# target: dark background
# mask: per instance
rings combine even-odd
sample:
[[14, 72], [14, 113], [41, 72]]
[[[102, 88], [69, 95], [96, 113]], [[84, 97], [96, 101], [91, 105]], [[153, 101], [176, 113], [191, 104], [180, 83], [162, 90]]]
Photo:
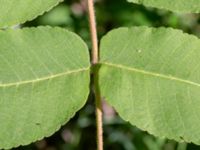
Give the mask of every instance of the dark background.
[[[126, 0], [96, 0], [96, 12], [98, 33], [99, 39], [109, 31], [115, 28], [123, 26], [143, 26], [141, 25], [156, 27], [162, 26], [176, 28], [183, 30], [185, 32], [199, 36], [200, 34], [200, 25], [199, 27], [200, 17], [198, 14], [178, 14], [167, 11], [150, 8], [146, 8], [142, 6], [126, 2]], [[200, 150], [200, 147], [192, 144], [178, 143], [172, 140], [162, 139], [157, 138], [146, 133], [124, 121], [115, 113], [113, 109], [104, 102], [103, 106], [104, 112], [104, 146], [105, 150]], [[27, 146], [19, 147], [14, 150], [96, 150], [96, 133], [94, 103], [93, 95], [91, 94], [88, 99], [88, 103], [64, 126], [52, 136]], [[75, 32], [80, 35], [89, 46], [91, 46], [86, 5], [86, 0], [67, 0], [62, 3], [49, 12], [34, 20], [21, 26], [37, 26], [42, 25], [59, 26]]]

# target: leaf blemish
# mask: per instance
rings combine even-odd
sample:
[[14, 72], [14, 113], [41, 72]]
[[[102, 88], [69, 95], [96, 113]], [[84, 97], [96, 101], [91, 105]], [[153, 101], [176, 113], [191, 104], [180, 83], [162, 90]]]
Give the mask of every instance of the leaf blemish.
[[143, 51], [141, 49], [137, 49], [137, 53], [141, 53]]
[[39, 123], [38, 123], [34, 123], [38, 126], [42, 125]]

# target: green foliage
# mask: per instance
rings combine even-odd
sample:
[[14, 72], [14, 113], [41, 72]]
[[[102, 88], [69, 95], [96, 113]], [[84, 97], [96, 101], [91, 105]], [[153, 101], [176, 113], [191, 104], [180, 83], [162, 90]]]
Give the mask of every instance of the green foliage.
[[46, 11], [50, 10], [50, 9], [55, 6], [60, 2], [64, 0], [61, 0], [22, 0], [0, 0], [0, 28], [14, 25], [23, 23], [29, 20], [31, 20], [35, 18], [39, 15], [41, 15]]
[[0, 56], [1, 60], [0, 65], [0, 76], [1, 80], [0, 89], [0, 123], [0, 148], [9, 148], [30, 143], [52, 134], [71, 118], [86, 102], [89, 91], [89, 57], [87, 48], [80, 38], [74, 34], [65, 30], [58, 28], [40, 27], [38, 28], [28, 28], [20, 30], [14, 30], [0, 31], [0, 44], [1, 42]]
[[[89, 93], [90, 71], [89, 55], [87, 47], [81, 39], [74, 34], [61, 28], [42, 27], [13, 30], [6, 28], [29, 21], [49, 10], [63, 0], [39, 0], [35, 1], [29, 0], [24, 1], [0, 0], [0, 27], [6, 30], [0, 30], [0, 127], [0, 148], [10, 148], [27, 144], [51, 135], [70, 119], [85, 103]], [[199, 39], [195, 37], [170, 28], [162, 28], [135, 27], [131, 28], [121, 28], [113, 31], [104, 37], [101, 43], [99, 70], [94, 76], [99, 77], [99, 87], [102, 95], [119, 113], [123, 119], [156, 136], [200, 144], [199, 117], [200, 111], [199, 90], [199, 54], [198, 49], [200, 45]], [[120, 1], [103, 1], [104, 5], [97, 9], [97, 18], [100, 23], [99, 34], [102, 35], [112, 28], [121, 25], [131, 26], [144, 24], [159, 27], [158, 20], [163, 21], [166, 26], [180, 27], [184, 29], [188, 26], [193, 30], [195, 21], [184, 25], [185, 20], [183, 16], [162, 11], [154, 11], [137, 6], [130, 8], [128, 3]], [[87, 42], [89, 32], [85, 15], [85, 4], [71, 6], [61, 5], [50, 12], [25, 25], [47, 25], [68, 27], [82, 35]], [[114, 147], [105, 147], [109, 149], [122, 149], [116, 142], [121, 143], [126, 150], [138, 149], [162, 149], [166, 140], [154, 139], [148, 135], [144, 138], [144, 133], [134, 131], [135, 135], [119, 132], [123, 125], [119, 120], [106, 125], [105, 130], [111, 131], [105, 133], [110, 143], [114, 143]], [[127, 0], [131, 2], [148, 6], [165, 9], [177, 12], [199, 12], [200, 0], [185, 1], [181, 0], [174, 1], [164, 0]], [[78, 124], [83, 128], [89, 124], [93, 124], [94, 120], [90, 121], [83, 117]], [[178, 144], [177, 149], [186, 150], [187, 144]], [[118, 124], [118, 129], [109, 130], [109, 126]], [[90, 129], [82, 134], [89, 136]], [[168, 18], [161, 17], [163, 12]], [[141, 141], [134, 145], [135, 140]], [[72, 8], [77, 13], [71, 13]], [[80, 139], [75, 139], [75, 144]], [[130, 136], [134, 141], [129, 140]], [[109, 16], [108, 11], [112, 12]], [[69, 0], [68, 4], [73, 2]]]
[[199, 50], [200, 44], [200, 40], [191, 35], [185, 34], [178, 30], [163, 28], [133, 27], [135, 28], [121, 28], [113, 31], [104, 37], [101, 43], [101, 52], [100, 61], [101, 65], [100, 70], [99, 84], [102, 96], [117, 110], [121, 117], [132, 124], [157, 136], [161, 137], [165, 137], [179, 141], [193, 142], [200, 145], [199, 129], [200, 127], [199, 117], [200, 111], [199, 89], [200, 85], [199, 75], [200, 77], [200, 68], [199, 63], [200, 54]]
[[162, 9], [165, 9], [176, 12], [180, 12], [189, 13], [189, 12], [198, 13], [200, 12], [200, 0], [192, 0], [188, 1], [184, 0], [174, 0], [176, 1], [168, 0], [129, 0], [127, 1], [139, 4], [142, 4], [146, 6], [154, 7]]
[[67, 6], [63, 5], [60, 5], [56, 7], [50, 11], [50, 12], [43, 15], [39, 17], [38, 16], [38, 21], [39, 21], [41, 25], [48, 25], [55, 26], [59, 25], [63, 26], [66, 25], [70, 25], [71, 21], [69, 8]]

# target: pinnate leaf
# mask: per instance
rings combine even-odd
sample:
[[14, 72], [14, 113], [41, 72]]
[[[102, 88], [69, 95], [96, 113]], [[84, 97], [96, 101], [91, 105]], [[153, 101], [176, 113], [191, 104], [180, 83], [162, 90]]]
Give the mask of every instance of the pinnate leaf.
[[0, 31], [0, 114], [0, 149], [4, 148], [7, 149], [21, 145], [25, 145], [44, 137], [49, 136], [59, 129], [61, 125], [67, 122], [86, 102], [89, 91], [89, 81], [90, 75], [89, 67], [90, 67], [87, 47], [79, 37], [73, 33], [59, 28], [41, 27], [37, 28], [27, 28], [20, 30], [12, 30]]
[[129, 0], [127, 1], [139, 4], [143, 4], [143, 5], [157, 8], [170, 10], [170, 11], [186, 13], [199, 13], [200, 11], [200, 0], [174, 0], [176, 1], [168, 0]]
[[44, 12], [49, 10], [63, 0], [0, 0], [0, 28], [4, 27], [8, 27], [14, 25], [20, 24], [33, 19], [37, 17], [38, 15], [42, 15]]
[[200, 62], [200, 41], [197, 37], [183, 33], [181, 31], [169, 28], [158, 28], [158, 29], [146, 27], [134, 27], [132, 28], [121, 28], [113, 31], [104, 37], [101, 43], [100, 70], [99, 75], [99, 81], [100, 91], [102, 95], [117, 111], [122, 118], [134, 125], [154, 135], [180, 141], [192, 142], [200, 145]]

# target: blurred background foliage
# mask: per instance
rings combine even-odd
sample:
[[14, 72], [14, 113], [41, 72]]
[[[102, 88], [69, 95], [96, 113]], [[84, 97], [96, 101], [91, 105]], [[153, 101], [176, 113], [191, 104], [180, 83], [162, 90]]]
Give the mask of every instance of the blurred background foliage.
[[[200, 15], [196, 14], [180, 14], [172, 13], [167, 11], [150, 8], [146, 8], [142, 6], [126, 2], [126, 0], [96, 0], [96, 10], [98, 34], [99, 39], [109, 31], [114, 28], [117, 28], [123, 26], [143, 26], [141, 25], [156, 27], [164, 26], [181, 29], [185, 32], [199, 36], [200, 36]], [[122, 120], [113, 109], [104, 102], [103, 106], [104, 114], [104, 134], [105, 150], [200, 150], [200, 147], [192, 144], [181, 143], [177, 143], [173, 140], [161, 139], [154, 137]], [[93, 95], [91, 94], [86, 105], [64, 126], [52, 136], [27, 146], [15, 148], [15, 150], [96, 150], [96, 135], [94, 103]], [[81, 36], [89, 46], [91, 47], [86, 4], [86, 0], [67, 0], [62, 3], [49, 12], [26, 24], [22, 25], [24, 27], [37, 26], [42, 25], [59, 26], [75, 32]]]

